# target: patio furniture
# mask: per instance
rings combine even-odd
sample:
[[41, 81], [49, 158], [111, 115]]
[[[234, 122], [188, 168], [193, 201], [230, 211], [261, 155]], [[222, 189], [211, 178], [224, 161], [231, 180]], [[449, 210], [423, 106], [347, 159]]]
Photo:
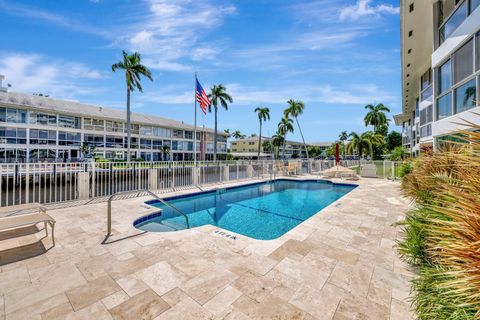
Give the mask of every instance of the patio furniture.
[[[10, 214], [7, 216], [0, 217], [0, 231], [22, 227], [30, 225], [35, 225], [39, 223], [44, 223], [45, 232], [47, 237], [48, 235], [47, 223], [51, 227], [52, 231], [52, 238], [53, 246], [55, 246], [54, 232], [55, 220], [50, 216], [46, 213], [46, 209], [36, 202], [32, 204], [28, 204], [5, 207], [0, 209], [0, 214]], [[18, 214], [19, 212], [32, 209], [38, 210], [38, 212], [36, 213]]]
[[296, 171], [297, 166], [295, 162], [290, 162], [288, 166], [288, 172], [287, 170], [288, 175], [296, 175], [296, 173], [297, 169]]
[[360, 175], [362, 177], [373, 178], [377, 178], [377, 168], [375, 164], [365, 164], [361, 166]]

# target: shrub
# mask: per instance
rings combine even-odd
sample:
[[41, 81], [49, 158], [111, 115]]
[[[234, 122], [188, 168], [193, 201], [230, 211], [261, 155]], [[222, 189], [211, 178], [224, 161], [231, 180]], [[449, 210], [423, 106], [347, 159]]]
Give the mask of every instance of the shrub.
[[480, 133], [469, 133], [469, 143], [454, 143], [445, 145], [441, 151], [411, 162], [412, 171], [403, 178], [402, 185], [403, 193], [415, 200], [416, 208], [407, 214], [405, 220], [400, 223], [403, 228], [403, 238], [398, 244], [399, 253], [408, 262], [417, 268], [418, 274], [412, 284], [414, 291], [413, 301], [419, 319], [473, 319], [480, 318]]

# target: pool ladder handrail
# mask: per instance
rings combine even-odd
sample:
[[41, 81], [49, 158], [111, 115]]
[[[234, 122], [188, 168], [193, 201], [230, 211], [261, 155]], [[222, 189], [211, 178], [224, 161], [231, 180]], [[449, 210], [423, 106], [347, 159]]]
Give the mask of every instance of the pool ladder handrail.
[[137, 198], [140, 194], [145, 193], [153, 197], [159, 201], [166, 206], [177, 212], [185, 218], [187, 229], [189, 229], [189, 223], [188, 216], [180, 210], [163, 199], [161, 198], [150, 190], [146, 189], [144, 190], [129, 191], [123, 192], [118, 192], [111, 195], [108, 200], [107, 211], [107, 237], [111, 236], [112, 232], [111, 231], [112, 222], [111, 217], [111, 213], [112, 205], [111, 203], [115, 196], [123, 195], [132, 194], [136, 193]]

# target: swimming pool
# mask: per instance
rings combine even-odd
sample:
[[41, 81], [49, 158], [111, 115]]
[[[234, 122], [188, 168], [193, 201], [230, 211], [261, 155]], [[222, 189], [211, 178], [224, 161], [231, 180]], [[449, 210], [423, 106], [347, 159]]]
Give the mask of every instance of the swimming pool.
[[[284, 179], [280, 179], [269, 182], [258, 183], [182, 196], [168, 198], [164, 199], [188, 216], [190, 228], [201, 226], [209, 224], [240, 234], [253, 238], [263, 240], [271, 240], [279, 237], [352, 190], [356, 187], [355, 185], [339, 184], [321, 180], [310, 181], [299, 181]], [[148, 204], [162, 209], [161, 212], [136, 220], [133, 225], [140, 230], [157, 232], [161, 231], [186, 229], [185, 218], [177, 213], [172, 209], [155, 200], [146, 202]]]

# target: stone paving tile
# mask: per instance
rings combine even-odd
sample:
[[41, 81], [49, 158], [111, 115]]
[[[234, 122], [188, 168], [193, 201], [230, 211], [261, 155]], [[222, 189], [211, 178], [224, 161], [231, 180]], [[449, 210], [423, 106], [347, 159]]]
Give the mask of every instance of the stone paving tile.
[[261, 301], [255, 301], [244, 295], [237, 299], [233, 305], [244, 313], [244, 314], [253, 319], [315, 319], [305, 311], [283, 300], [272, 295], [268, 295]]
[[[238, 235], [236, 240], [225, 238], [214, 232], [221, 229], [214, 226], [206, 226], [170, 233], [143, 233], [132, 226], [132, 220], [157, 210], [144, 204], [148, 197], [114, 201], [113, 235], [104, 245], [106, 202], [48, 211], [56, 220], [56, 246], [45, 252], [52, 244], [39, 233], [0, 241], [0, 319], [102, 319], [240, 319], [413, 319], [408, 299], [413, 271], [397, 256], [393, 246], [400, 232], [392, 224], [400, 219], [409, 208], [408, 203], [400, 196], [397, 183], [376, 179], [360, 179], [358, 188], [276, 240], [262, 241]], [[192, 192], [184, 189], [170, 195]]]
[[120, 286], [109, 276], [104, 276], [88, 282], [84, 285], [68, 290], [66, 294], [70, 301], [75, 311], [79, 310], [120, 290], [121, 290]]
[[304, 310], [319, 320], [330, 320], [334, 315], [338, 305], [341, 299], [344, 294], [344, 290], [329, 284], [327, 284], [321, 289], [307, 285], [302, 286], [294, 295], [289, 302], [300, 309]]
[[165, 320], [178, 319], [187, 320], [210, 319], [214, 319], [214, 316], [208, 311], [195, 301], [189, 297], [186, 297], [172, 307], [154, 319], [157, 320]]
[[150, 290], [146, 290], [141, 293], [118, 305], [109, 311], [114, 319], [130, 320], [131, 319], [153, 319], [164, 312], [166, 310], [170, 308], [167, 302], [160, 298], [154, 291]]

